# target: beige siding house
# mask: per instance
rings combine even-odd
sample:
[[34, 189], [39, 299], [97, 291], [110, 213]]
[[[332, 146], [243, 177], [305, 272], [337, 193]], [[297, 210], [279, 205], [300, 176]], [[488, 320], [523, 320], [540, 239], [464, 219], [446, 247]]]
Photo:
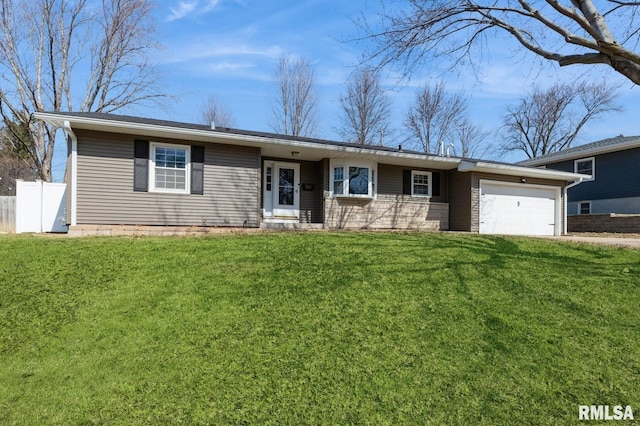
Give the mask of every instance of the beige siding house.
[[565, 230], [566, 187], [579, 182], [582, 177], [578, 174], [461, 158], [434, 155], [384, 147], [359, 146], [353, 144], [149, 119], [94, 113], [34, 113], [34, 117], [65, 130], [69, 146], [66, 179], [68, 195], [67, 220], [71, 231], [94, 227], [124, 226], [167, 227], [246, 227], [358, 229], [408, 229], [438, 231], [448, 230], [505, 234], [562, 234]]

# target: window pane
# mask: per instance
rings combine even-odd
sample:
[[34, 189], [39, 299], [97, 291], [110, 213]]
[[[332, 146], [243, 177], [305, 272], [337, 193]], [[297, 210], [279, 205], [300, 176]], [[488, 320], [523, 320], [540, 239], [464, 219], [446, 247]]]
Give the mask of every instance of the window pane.
[[333, 190], [334, 195], [344, 195], [344, 167], [336, 167], [333, 171], [334, 175]]
[[428, 175], [424, 174], [414, 174], [414, 184], [419, 184], [428, 185]]
[[344, 193], [344, 182], [342, 181], [335, 181], [334, 179], [334, 187], [333, 189], [334, 195], [343, 195]]
[[280, 205], [284, 205], [293, 206], [294, 205], [293, 188], [294, 187], [280, 187], [279, 192], [279, 203]]
[[412, 195], [427, 196], [429, 195], [429, 174], [423, 173], [413, 172], [413, 190]]
[[292, 169], [284, 169], [284, 168], [279, 170], [279, 185], [282, 186], [289, 186], [293, 187], [294, 183], [294, 170]]
[[360, 195], [366, 195], [370, 192], [368, 190], [369, 182], [369, 169], [365, 167], [349, 167], [349, 194]]
[[175, 170], [169, 169], [157, 168], [155, 175], [155, 187], [165, 189], [175, 189], [182, 190], [186, 189], [186, 172], [183, 170]]
[[590, 214], [590, 203], [580, 203], [580, 214]]
[[414, 184], [413, 190], [413, 194], [416, 195], [429, 195], [428, 189], [428, 185], [422, 185]]
[[344, 180], [344, 168], [342, 167], [338, 167], [334, 168], [334, 180]]
[[155, 163], [156, 167], [162, 167], [180, 169], [186, 169], [186, 149], [175, 148], [161, 147], [155, 147]]
[[592, 175], [593, 168], [593, 164], [592, 160], [587, 160], [589, 161], [583, 161], [577, 162], [577, 173]]
[[278, 201], [280, 205], [286, 205], [290, 206], [294, 205], [294, 179], [295, 173], [294, 169], [286, 168], [279, 168], [279, 178], [278, 193], [279, 201]]

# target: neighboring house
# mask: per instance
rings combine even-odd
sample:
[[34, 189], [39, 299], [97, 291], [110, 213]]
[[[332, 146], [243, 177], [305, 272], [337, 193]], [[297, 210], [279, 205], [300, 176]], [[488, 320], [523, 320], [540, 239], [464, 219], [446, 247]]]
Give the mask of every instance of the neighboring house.
[[331, 228], [449, 230], [499, 234], [558, 235], [565, 232], [565, 186], [580, 179], [579, 174], [468, 159], [438, 156], [383, 147], [366, 146], [312, 139], [132, 117], [92, 113], [34, 113], [34, 117], [64, 129], [68, 138], [69, 151], [66, 180], [68, 187], [68, 220], [70, 231], [99, 226], [140, 225], [177, 226], [310, 227]]
[[521, 162], [520, 165], [533, 166], [543, 166], [548, 169], [570, 172], [581, 173], [588, 175], [581, 185], [568, 189], [568, 215], [585, 214], [616, 213], [625, 214], [640, 214], [640, 136], [629, 137], [620, 136], [575, 147]]

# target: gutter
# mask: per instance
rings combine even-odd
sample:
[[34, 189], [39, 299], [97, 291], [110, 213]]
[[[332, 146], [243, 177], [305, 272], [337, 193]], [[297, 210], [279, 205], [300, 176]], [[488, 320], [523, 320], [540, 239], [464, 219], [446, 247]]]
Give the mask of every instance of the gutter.
[[70, 155], [71, 157], [71, 169], [69, 172], [70, 182], [67, 183], [70, 190], [68, 194], [70, 198], [70, 225], [73, 226], [77, 225], [77, 145], [78, 143], [77, 138], [71, 127], [70, 122], [65, 120], [59, 127], [63, 129], [67, 136], [67, 143], [71, 145]]
[[574, 187], [583, 182], [586, 178], [590, 178], [592, 176], [585, 176], [579, 178], [575, 181], [565, 186], [563, 191], [564, 205], [564, 212], [563, 233], [565, 236], [568, 232], [568, 227], [567, 218], [568, 214], [567, 210], [568, 204], [568, 198], [567, 193], [570, 188]]

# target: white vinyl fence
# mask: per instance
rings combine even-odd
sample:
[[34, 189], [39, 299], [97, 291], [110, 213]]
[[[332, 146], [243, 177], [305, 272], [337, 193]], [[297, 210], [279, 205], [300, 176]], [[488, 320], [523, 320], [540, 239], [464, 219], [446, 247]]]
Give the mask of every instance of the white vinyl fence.
[[0, 233], [15, 233], [16, 215], [16, 196], [0, 196]]
[[44, 232], [67, 232], [66, 217], [66, 184], [62, 183], [52, 183], [40, 181], [32, 182], [28, 182], [17, 180], [16, 185], [16, 224], [15, 233], [31, 232], [35, 233]]

